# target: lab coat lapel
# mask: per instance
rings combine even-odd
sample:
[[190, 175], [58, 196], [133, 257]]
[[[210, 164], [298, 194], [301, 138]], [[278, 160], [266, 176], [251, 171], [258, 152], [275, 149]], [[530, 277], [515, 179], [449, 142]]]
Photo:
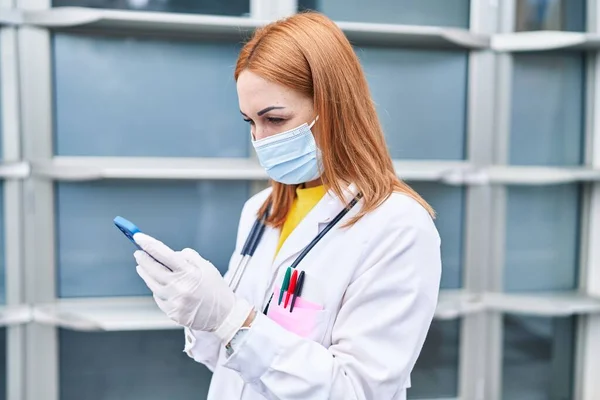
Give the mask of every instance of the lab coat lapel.
[[262, 309], [265, 296], [270, 293], [267, 293], [271, 288], [273, 278], [271, 268], [280, 233], [280, 230], [270, 227], [266, 227], [263, 238], [258, 246], [254, 255], [248, 267], [248, 272], [251, 276], [249, 283], [252, 294], [253, 305], [258, 309]]
[[[318, 203], [291, 233], [283, 244], [273, 263], [273, 271], [275, 271], [284, 264], [292, 264], [295, 258], [318, 234], [324, 227], [329, 222], [344, 208], [345, 204], [338, 199], [333, 192], [328, 191]], [[351, 199], [355, 187], [351, 184], [349, 194]]]

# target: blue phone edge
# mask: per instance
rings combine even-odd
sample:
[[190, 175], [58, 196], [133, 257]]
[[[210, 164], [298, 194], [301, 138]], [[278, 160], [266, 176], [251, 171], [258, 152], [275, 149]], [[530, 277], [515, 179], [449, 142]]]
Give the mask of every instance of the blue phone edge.
[[134, 233], [141, 233], [141, 231], [135, 224], [128, 220], [120, 216], [116, 216], [113, 221], [116, 226], [138, 249], [142, 250], [140, 246], [136, 243], [133, 237]]
[[[120, 216], [116, 216], [113, 221], [117, 227], [138, 249], [144, 251], [135, 241], [133, 237], [134, 233], [141, 233], [141, 231], [135, 224], [128, 220]], [[166, 268], [170, 271], [173, 270], [167, 266], [150, 255], [153, 259]]]

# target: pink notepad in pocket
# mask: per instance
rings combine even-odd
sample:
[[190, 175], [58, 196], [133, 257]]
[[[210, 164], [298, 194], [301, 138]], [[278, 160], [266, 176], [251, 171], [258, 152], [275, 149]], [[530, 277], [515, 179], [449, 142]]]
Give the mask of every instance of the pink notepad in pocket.
[[291, 295], [287, 308], [284, 308], [285, 300], [285, 292], [281, 304], [278, 304], [280, 289], [276, 286], [268, 311], [267, 316], [284, 328], [289, 331], [295, 333], [299, 336], [316, 340], [319, 334], [320, 326], [324, 316], [323, 306], [306, 300], [301, 297], [297, 297], [295, 302], [293, 311], [290, 313], [291, 301]]

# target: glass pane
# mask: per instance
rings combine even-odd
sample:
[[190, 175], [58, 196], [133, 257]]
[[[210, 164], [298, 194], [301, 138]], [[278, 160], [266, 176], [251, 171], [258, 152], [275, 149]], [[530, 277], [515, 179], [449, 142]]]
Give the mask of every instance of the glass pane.
[[334, 20], [416, 25], [448, 26], [452, 27], [469, 28], [469, 18], [470, 4], [469, 0], [376, 0], [368, 2], [357, 0], [298, 0], [299, 10], [310, 9], [319, 10]]
[[575, 318], [547, 318], [512, 316], [504, 316], [504, 323], [503, 388], [502, 398], [506, 400], [559, 400], [572, 399], [574, 348]]
[[504, 278], [505, 291], [515, 291], [573, 290], [576, 286], [578, 271], [579, 226], [580, 208], [580, 187], [576, 184], [538, 187], [508, 187], [506, 239], [506, 260]]
[[229, 0], [225, 1], [219, 0], [52, 0], [53, 7], [69, 6], [101, 8], [165, 12], [184, 13], [196, 13], [235, 16], [248, 15], [250, 10], [250, 0]]
[[56, 100], [56, 118], [55, 151], [57, 155], [134, 156], [247, 157], [250, 149], [248, 128], [240, 115], [233, 71], [240, 45], [230, 43], [157, 40], [60, 34], [54, 35], [54, 61]]
[[437, 215], [435, 222], [441, 238], [442, 266], [442, 270], [441, 289], [454, 289], [462, 287], [462, 260], [463, 238], [464, 203], [464, 191], [462, 188], [432, 183], [411, 183], [411, 187], [417, 191], [436, 211]]
[[6, 339], [6, 328], [0, 328], [0, 378], [0, 395], [0, 400], [5, 400], [7, 391], [6, 381], [7, 373], [7, 364], [6, 366], [7, 359], [6, 348], [7, 350]]
[[576, 165], [582, 163], [582, 155], [584, 123], [584, 79], [585, 57], [579, 53], [562, 53], [560, 54], [523, 54], [514, 56], [512, 116], [510, 147], [510, 160], [512, 164], [529, 165]]
[[4, 304], [6, 300], [5, 293], [5, 265], [6, 261], [5, 256], [5, 240], [4, 235], [5, 231], [4, 226], [4, 202], [3, 183], [0, 179], [0, 304]]
[[458, 397], [459, 344], [460, 320], [440, 321], [434, 320], [429, 331], [425, 344], [411, 376], [412, 386], [408, 393], [408, 398], [415, 399], [453, 398]]
[[585, 31], [585, 6], [586, 0], [516, 0], [516, 31], [523, 31], [552, 30], [565, 31]]
[[[167, 182], [126, 182], [104, 181], [91, 183], [59, 183], [56, 188], [58, 256], [58, 292], [61, 297], [144, 295], [150, 292], [135, 271], [134, 247], [113, 224], [112, 220], [118, 214], [137, 224], [139, 228], [175, 249], [192, 247], [222, 271], [226, 269], [234, 248], [240, 214], [244, 203], [249, 196], [249, 182], [204, 181], [200, 182], [181, 181]], [[81, 233], [85, 226], [85, 234]]]
[[465, 155], [467, 76], [468, 54], [464, 52], [429, 51], [370, 47], [356, 49], [365, 71], [369, 84], [386, 136], [392, 157], [403, 159], [463, 159]]
[[87, 333], [59, 330], [59, 348], [60, 400], [114, 400], [118, 399], [137, 400], [163, 400], [167, 399], [192, 400], [206, 398], [211, 376], [210, 371], [202, 365], [193, 361], [182, 351], [184, 343], [183, 334], [180, 330], [132, 332]]

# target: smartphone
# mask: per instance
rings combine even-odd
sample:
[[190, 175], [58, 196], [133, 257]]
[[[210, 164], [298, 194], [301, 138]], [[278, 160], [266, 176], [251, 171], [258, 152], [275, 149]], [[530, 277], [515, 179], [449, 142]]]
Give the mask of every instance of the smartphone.
[[[141, 231], [135, 224], [128, 220], [120, 216], [114, 218], [113, 222], [126, 237], [140, 250], [145, 251], [135, 241], [133, 237], [135, 233], [141, 233]], [[162, 265], [169, 270], [172, 271], [172, 269], [162, 263], [154, 258], [150, 254], [146, 253], [156, 261]]]
[[141, 232], [139, 228], [134, 224], [130, 221], [120, 216], [116, 216], [113, 221], [114, 223], [121, 231], [139, 250], [143, 250], [135, 241], [133, 237], [135, 233]]

